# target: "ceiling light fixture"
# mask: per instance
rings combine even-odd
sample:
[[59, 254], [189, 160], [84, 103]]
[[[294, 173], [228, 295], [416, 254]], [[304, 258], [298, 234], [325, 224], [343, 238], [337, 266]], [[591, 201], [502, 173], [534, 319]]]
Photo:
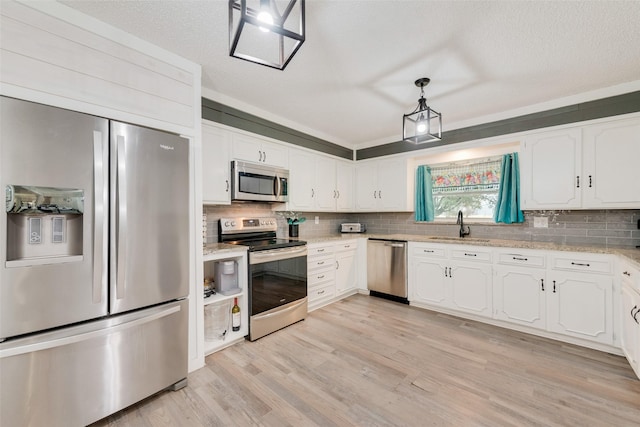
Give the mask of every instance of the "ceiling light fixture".
[[416, 109], [411, 113], [403, 115], [403, 141], [409, 142], [415, 144], [419, 144], [441, 140], [442, 134], [442, 121], [441, 114], [431, 109], [427, 104], [424, 95], [424, 87], [430, 82], [430, 78], [421, 78], [415, 81], [415, 85], [421, 89], [421, 95]]
[[305, 0], [229, 0], [229, 52], [230, 56], [281, 70], [285, 68], [305, 40]]

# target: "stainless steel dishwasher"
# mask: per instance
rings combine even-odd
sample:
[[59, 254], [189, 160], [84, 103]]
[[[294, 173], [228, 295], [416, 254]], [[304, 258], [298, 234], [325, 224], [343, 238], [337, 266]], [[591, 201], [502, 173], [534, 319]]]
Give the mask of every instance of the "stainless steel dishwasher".
[[408, 303], [407, 282], [407, 242], [397, 240], [369, 239], [367, 250], [367, 282], [370, 295], [381, 297], [404, 303]]

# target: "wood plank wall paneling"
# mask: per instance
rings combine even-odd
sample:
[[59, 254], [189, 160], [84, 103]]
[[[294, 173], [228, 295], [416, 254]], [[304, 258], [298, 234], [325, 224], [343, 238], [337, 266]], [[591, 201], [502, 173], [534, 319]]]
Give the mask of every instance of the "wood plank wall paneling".
[[625, 358], [552, 340], [362, 295], [356, 295], [315, 311], [305, 320], [254, 342], [243, 342], [208, 356], [205, 367], [189, 375], [189, 386], [177, 392], [165, 392], [96, 423], [91, 427], [158, 426], [374, 426], [635, 426], [640, 418], [640, 383]]
[[95, 106], [164, 122], [187, 128], [194, 128], [194, 74], [140, 51], [19, 3], [3, 2], [0, 29], [2, 39], [0, 73], [2, 83], [57, 97], [74, 100], [90, 106]]

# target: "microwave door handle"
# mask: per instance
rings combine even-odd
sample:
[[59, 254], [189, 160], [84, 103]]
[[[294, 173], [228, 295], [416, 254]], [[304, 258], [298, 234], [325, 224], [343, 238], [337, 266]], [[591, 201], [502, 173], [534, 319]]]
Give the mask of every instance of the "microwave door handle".
[[274, 193], [276, 197], [280, 197], [281, 195], [281, 183], [279, 178], [277, 174], [274, 179], [275, 180], [274, 185]]

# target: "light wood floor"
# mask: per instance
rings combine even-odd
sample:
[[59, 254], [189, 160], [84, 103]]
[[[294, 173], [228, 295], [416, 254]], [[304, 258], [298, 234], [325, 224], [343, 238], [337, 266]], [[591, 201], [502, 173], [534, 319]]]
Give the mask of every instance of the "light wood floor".
[[625, 358], [362, 295], [356, 295], [313, 312], [306, 320], [254, 342], [244, 342], [207, 357], [206, 366], [190, 375], [188, 387], [177, 392], [164, 392], [100, 422], [96, 426], [472, 426], [640, 426], [640, 385]]

